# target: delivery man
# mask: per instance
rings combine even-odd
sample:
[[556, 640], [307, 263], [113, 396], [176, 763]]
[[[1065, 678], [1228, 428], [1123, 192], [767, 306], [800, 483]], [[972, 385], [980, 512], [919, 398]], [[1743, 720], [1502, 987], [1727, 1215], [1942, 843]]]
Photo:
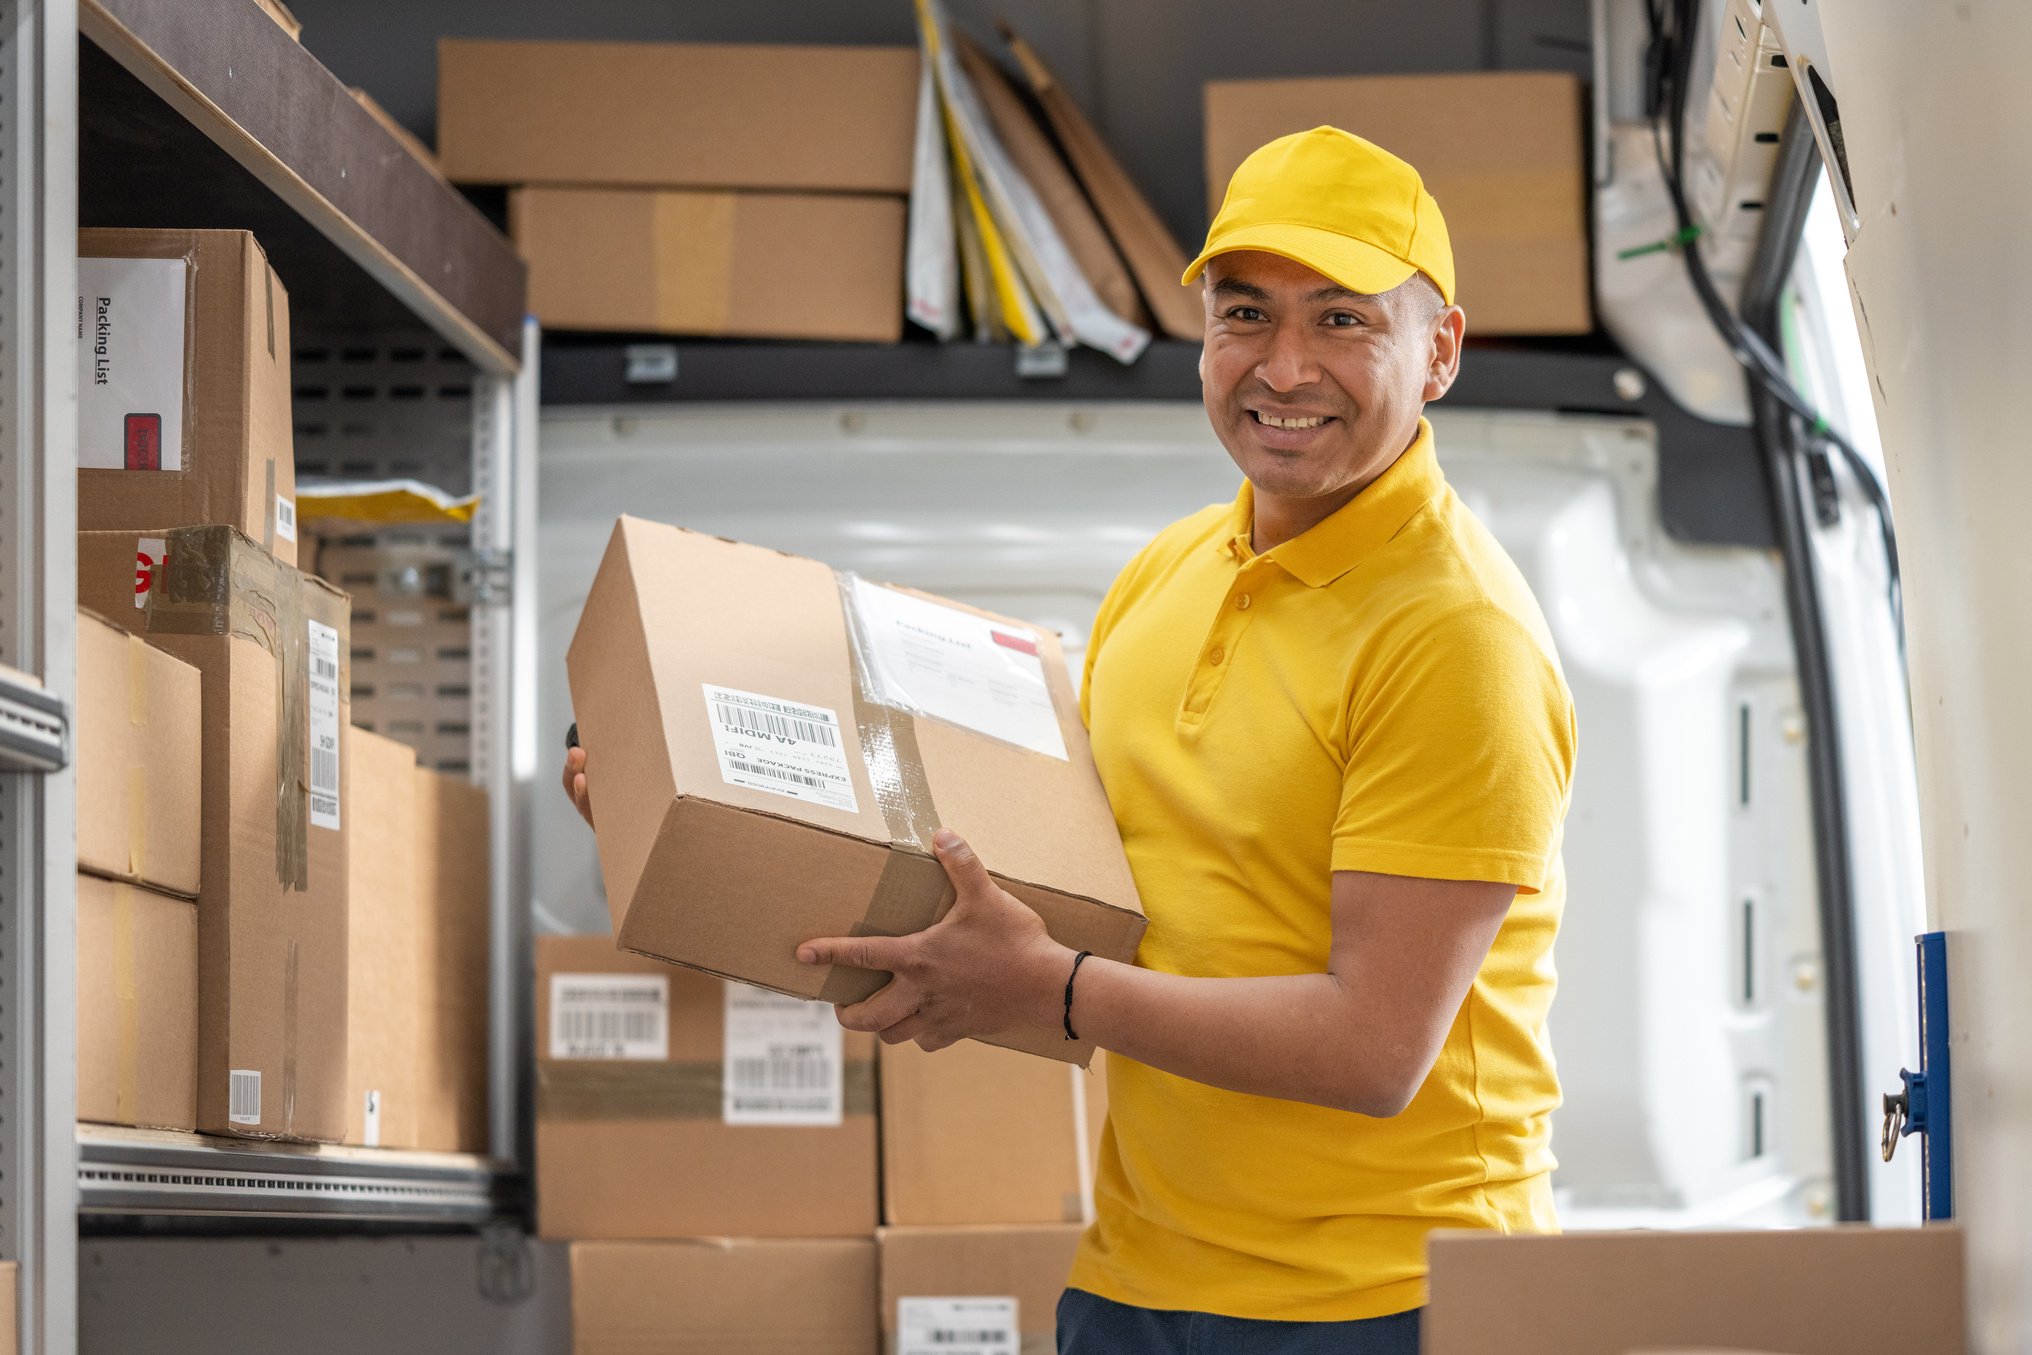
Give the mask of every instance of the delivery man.
[[[1150, 925], [1135, 966], [1072, 954], [948, 831], [935, 840], [958, 897], [946, 919], [915, 936], [813, 939], [798, 958], [891, 972], [886, 988], [839, 1013], [845, 1026], [936, 1050], [976, 1034], [1047, 1020], [1107, 1050], [1110, 1110], [1096, 1186], [1097, 1207], [1059, 1311], [1063, 1355], [1416, 1355], [1426, 1235], [1436, 1228], [1551, 1231], [1549, 1120], [1559, 1094], [1545, 1028], [1564, 885], [1560, 849], [1576, 743], [1571, 700], [1543, 617], [1513, 562], [1446, 484], [1423, 408], [1456, 379], [1464, 332], [1446, 223], [1413, 167], [1354, 135], [1324, 127], [1271, 142], [1240, 166], [1186, 283], [1204, 275], [1203, 401], [1214, 430], [1246, 479], [1236, 499], [1172, 524], [1126, 567], [1101, 605], [1090, 642], [1082, 709]], [[571, 752], [564, 784], [588, 812], [583, 752]]]

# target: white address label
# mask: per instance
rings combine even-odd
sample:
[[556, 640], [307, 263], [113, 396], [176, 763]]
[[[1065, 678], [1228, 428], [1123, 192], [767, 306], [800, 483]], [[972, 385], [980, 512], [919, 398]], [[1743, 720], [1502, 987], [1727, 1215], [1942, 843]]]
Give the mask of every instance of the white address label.
[[308, 623], [309, 717], [309, 816], [311, 825], [332, 830], [340, 829], [339, 666], [338, 631], [311, 619]]
[[730, 1126], [839, 1126], [843, 1119], [843, 1033], [831, 1005], [801, 1000], [731, 982], [726, 985], [723, 1079], [723, 1121]]
[[902, 1298], [898, 1300], [899, 1355], [1019, 1355], [1020, 1337], [1017, 1315], [1017, 1300], [1012, 1297], [964, 1297], [960, 1298]]
[[669, 982], [667, 976], [649, 974], [555, 973], [551, 976], [549, 1054], [551, 1059], [578, 1059], [662, 1061], [668, 1057]]
[[830, 709], [702, 683], [721, 774], [726, 783], [856, 813], [858, 807], [838, 716]]

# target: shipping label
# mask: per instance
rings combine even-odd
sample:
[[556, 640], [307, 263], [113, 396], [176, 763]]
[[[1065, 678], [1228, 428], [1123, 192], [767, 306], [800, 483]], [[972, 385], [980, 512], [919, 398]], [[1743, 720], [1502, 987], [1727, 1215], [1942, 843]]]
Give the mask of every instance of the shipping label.
[[830, 709], [703, 683], [705, 705], [724, 782], [857, 814], [858, 806], [838, 716]]
[[229, 1069], [229, 1123], [259, 1127], [262, 1120], [262, 1075], [261, 1070]]
[[78, 258], [78, 463], [82, 468], [179, 471], [183, 469], [187, 264], [183, 259]]
[[337, 630], [312, 619], [308, 621], [309, 715], [310, 764], [309, 795], [310, 822], [314, 826], [332, 830], [340, 829], [340, 792], [339, 655]]
[[668, 1057], [669, 977], [656, 974], [554, 973], [550, 985], [549, 1058], [560, 1060], [625, 1060], [662, 1061]]
[[724, 1122], [731, 1126], [838, 1126], [843, 1121], [844, 1081], [842, 1029], [830, 1004], [806, 1001], [731, 982], [726, 985], [724, 1055], [722, 1089]]
[[277, 539], [294, 543], [297, 539], [297, 510], [295, 502], [286, 496], [278, 494], [275, 501], [274, 516], [274, 534]]
[[967, 1297], [959, 1298], [902, 1298], [898, 1300], [898, 1355], [1019, 1355], [1020, 1339], [1016, 1300], [1012, 1297]]

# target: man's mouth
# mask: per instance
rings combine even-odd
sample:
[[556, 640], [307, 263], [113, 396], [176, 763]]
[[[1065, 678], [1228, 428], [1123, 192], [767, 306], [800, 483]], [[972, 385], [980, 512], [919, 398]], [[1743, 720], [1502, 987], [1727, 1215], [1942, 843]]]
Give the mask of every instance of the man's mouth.
[[1271, 428], [1291, 430], [1305, 430], [1317, 428], [1329, 421], [1332, 416], [1320, 415], [1290, 416], [1278, 416], [1262, 411], [1252, 409], [1247, 412], [1253, 420], [1259, 424]]

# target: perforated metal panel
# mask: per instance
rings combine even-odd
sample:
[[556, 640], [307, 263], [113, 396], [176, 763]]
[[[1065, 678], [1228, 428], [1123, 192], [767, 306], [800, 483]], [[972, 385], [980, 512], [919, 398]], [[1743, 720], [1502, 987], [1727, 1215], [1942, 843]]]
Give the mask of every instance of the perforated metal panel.
[[[396, 527], [373, 531], [305, 522], [305, 565], [352, 594], [352, 722], [413, 746], [423, 764], [445, 772], [469, 776], [473, 767], [473, 625], [466, 577], [471, 563], [472, 531], [468, 526]], [[414, 478], [462, 495], [473, 488], [475, 371], [462, 355], [426, 335], [371, 339], [313, 336], [298, 339], [294, 359], [296, 457], [298, 477]]]

